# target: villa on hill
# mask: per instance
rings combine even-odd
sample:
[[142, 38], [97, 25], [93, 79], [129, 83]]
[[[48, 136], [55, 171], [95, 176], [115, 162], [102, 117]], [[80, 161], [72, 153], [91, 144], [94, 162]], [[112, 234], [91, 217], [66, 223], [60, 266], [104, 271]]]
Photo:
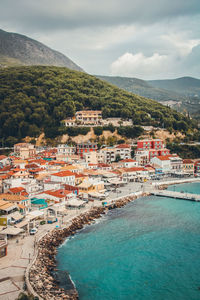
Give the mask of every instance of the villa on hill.
[[93, 126], [91, 127], [100, 126], [106, 126], [110, 124], [111, 124], [116, 127], [118, 127], [122, 125], [127, 126], [132, 126], [133, 124], [132, 120], [123, 120], [120, 118], [109, 118], [103, 119], [101, 110], [84, 110], [82, 111], [78, 111], [76, 112], [74, 117], [65, 119], [64, 122], [65, 126], [73, 127], [74, 126]]

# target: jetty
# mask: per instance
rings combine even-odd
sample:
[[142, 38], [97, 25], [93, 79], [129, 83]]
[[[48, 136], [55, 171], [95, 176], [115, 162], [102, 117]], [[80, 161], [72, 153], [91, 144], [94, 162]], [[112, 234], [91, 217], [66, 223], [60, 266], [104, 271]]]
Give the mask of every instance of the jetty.
[[199, 202], [200, 200], [200, 196], [199, 194], [195, 194], [183, 192], [179, 192], [166, 190], [152, 190], [150, 191], [151, 195], [152, 195], [164, 197], [179, 199], [191, 201], [194, 201]]

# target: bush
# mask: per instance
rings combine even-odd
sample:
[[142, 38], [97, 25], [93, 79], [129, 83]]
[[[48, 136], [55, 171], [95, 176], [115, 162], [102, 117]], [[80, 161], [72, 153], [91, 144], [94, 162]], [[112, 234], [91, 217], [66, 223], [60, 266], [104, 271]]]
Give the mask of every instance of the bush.
[[128, 126], [122, 126], [117, 129], [118, 134], [124, 136], [128, 138], [135, 138], [141, 135], [144, 131], [142, 127], [138, 126], [132, 126], [134, 127]]
[[90, 127], [66, 127], [66, 133], [70, 136], [86, 135], [88, 135], [86, 134], [90, 131]]
[[93, 128], [95, 135], [100, 136], [103, 132], [103, 127], [97, 126], [99, 127], [95, 127]]

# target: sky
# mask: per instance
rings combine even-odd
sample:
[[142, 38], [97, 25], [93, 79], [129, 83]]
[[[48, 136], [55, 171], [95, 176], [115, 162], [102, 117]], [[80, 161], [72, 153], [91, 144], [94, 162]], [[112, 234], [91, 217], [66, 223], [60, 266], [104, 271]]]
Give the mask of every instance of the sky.
[[200, 78], [200, 0], [195, 0], [0, 0], [0, 28], [7, 31], [23, 34], [37, 40], [67, 56], [87, 72], [91, 74], [132, 77], [144, 79], [167, 79], [188, 76]]

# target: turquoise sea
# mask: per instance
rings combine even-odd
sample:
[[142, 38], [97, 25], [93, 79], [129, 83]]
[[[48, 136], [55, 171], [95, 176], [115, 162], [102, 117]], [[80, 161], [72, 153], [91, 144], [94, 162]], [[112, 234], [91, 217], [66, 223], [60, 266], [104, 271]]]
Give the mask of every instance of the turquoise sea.
[[[111, 299], [160, 300], [195, 300], [200, 299], [200, 203], [168, 198], [156, 197], [144, 197], [137, 200], [120, 209], [112, 210], [95, 224], [86, 227], [75, 236], [69, 239], [59, 248], [57, 258], [59, 272], [68, 271], [80, 295], [80, 300], [107, 300]], [[170, 190], [193, 192], [200, 194], [200, 182], [190, 184], [183, 184], [169, 187]], [[64, 278], [60, 285], [67, 286]]]

